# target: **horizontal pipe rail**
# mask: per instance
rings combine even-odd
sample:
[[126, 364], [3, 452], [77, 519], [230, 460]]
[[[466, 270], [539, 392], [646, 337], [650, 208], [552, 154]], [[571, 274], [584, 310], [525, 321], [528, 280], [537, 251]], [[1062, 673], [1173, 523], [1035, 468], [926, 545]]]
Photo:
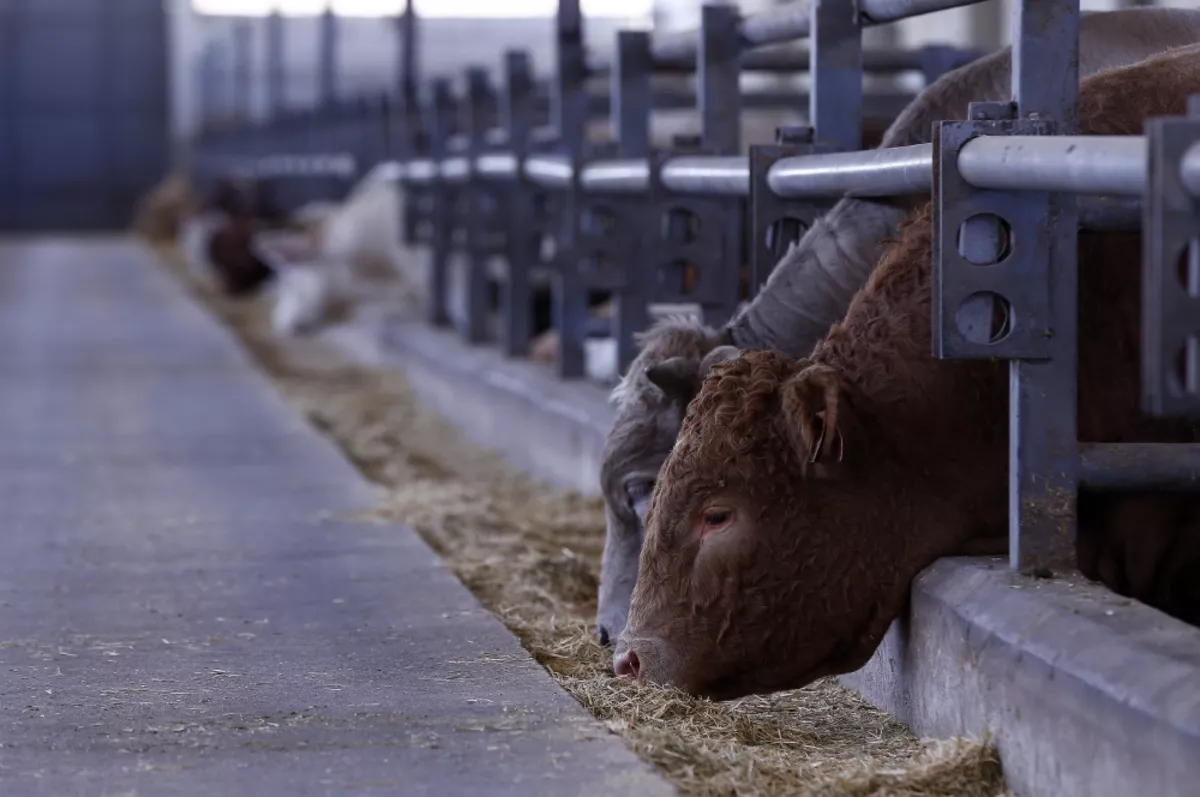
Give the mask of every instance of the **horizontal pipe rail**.
[[526, 159], [524, 165], [524, 176], [532, 182], [547, 187], [562, 188], [569, 186], [574, 176], [574, 170], [569, 159], [565, 156], [557, 155], [533, 155]]
[[1068, 192], [1088, 194], [1139, 196], [1143, 193], [1146, 176], [1147, 151], [1145, 137], [1139, 136], [980, 136], [966, 143], [959, 152], [958, 167], [964, 179], [974, 187], [994, 190]]
[[1147, 489], [1193, 491], [1200, 487], [1200, 444], [1146, 443], [1127, 443], [1123, 444], [1080, 444], [1080, 482], [1085, 486], [1098, 490]]
[[853, 152], [833, 153], [782, 159], [773, 165], [767, 174], [768, 184], [774, 193], [785, 198], [834, 196], [876, 197], [930, 192], [932, 176], [932, 144], [920, 144], [909, 146]]
[[645, 159], [600, 160], [585, 166], [580, 174], [580, 185], [587, 191], [601, 193], [643, 193], [649, 190], [650, 178], [650, 163]]
[[1181, 162], [1180, 175], [1183, 185], [1193, 197], [1200, 197], [1200, 143], [1193, 145], [1185, 152]]
[[[900, 73], [924, 68], [930, 53], [944, 48], [927, 47], [922, 49], [881, 49], [863, 50], [863, 72], [878, 74]], [[741, 71], [782, 72], [807, 72], [810, 67], [810, 52], [800, 49], [756, 50], [745, 54], [741, 62]], [[673, 57], [654, 60], [653, 68], [656, 73], [693, 73], [696, 67], [695, 57]], [[603, 77], [611, 74], [612, 62], [606, 53], [590, 59], [588, 64], [589, 74], [594, 77]], [[949, 62], [952, 69], [982, 57], [982, 51], [956, 49], [952, 52], [956, 55]]]
[[706, 157], [698, 156], [685, 156], [670, 159], [663, 165], [661, 179], [664, 187], [674, 192], [713, 195], [735, 195], [748, 196], [750, 185], [750, 171], [748, 158], [739, 156]]
[[[802, 0], [770, 11], [745, 17], [741, 24], [742, 39], [746, 48], [750, 48], [808, 37], [811, 32], [810, 26], [814, 0]], [[976, 4], [984, 0], [860, 0], [857, 6], [866, 25], [883, 24], [936, 11]], [[699, 37], [695, 30], [653, 38], [652, 54], [656, 62], [695, 58]]]
[[493, 153], [483, 155], [477, 158], [475, 166], [476, 172], [481, 178], [492, 179], [515, 178], [518, 173], [518, 161], [515, 155], [508, 153]]
[[462, 157], [453, 157], [441, 161], [439, 165], [439, 174], [442, 179], [451, 182], [459, 182], [467, 180], [470, 176], [472, 163], [470, 158]]

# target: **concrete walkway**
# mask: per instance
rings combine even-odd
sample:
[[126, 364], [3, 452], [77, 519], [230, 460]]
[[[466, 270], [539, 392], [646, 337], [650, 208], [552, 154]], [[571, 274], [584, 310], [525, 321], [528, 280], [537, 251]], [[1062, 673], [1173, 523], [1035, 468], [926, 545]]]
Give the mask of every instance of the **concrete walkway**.
[[115, 239], [79, 238], [0, 244], [0, 720], [0, 795], [104, 795], [650, 795], [673, 791], [560, 689], [410, 531], [399, 527], [353, 523], [346, 515], [371, 503], [374, 494], [349, 463], [285, 404], [228, 333], [189, 300], [143, 249]]

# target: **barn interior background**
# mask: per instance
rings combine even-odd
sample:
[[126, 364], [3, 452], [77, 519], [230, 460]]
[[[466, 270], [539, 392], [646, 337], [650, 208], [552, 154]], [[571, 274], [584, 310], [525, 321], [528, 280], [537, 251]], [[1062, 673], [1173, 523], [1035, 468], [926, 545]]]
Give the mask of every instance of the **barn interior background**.
[[[10, 0], [0, 5], [0, 230], [6, 233], [111, 232], [128, 226], [136, 200], [169, 172], [190, 173], [200, 194], [230, 176], [276, 179], [288, 211], [323, 204], [359, 238], [384, 236], [419, 289], [418, 313], [332, 328], [320, 341], [352, 353], [355, 363], [320, 370], [272, 338], [262, 300], [240, 305], [195, 288], [270, 369], [284, 362], [293, 369], [273, 374], [287, 395], [376, 482], [394, 490], [383, 518], [408, 522], [420, 514], [425, 540], [581, 704], [690, 794], [801, 792], [797, 750], [814, 773], [828, 756], [841, 766], [863, 751], [876, 730], [886, 752], [854, 775], [855, 791], [837, 792], [841, 769], [810, 793], [986, 794], [1001, 787], [994, 751], [983, 744], [903, 770], [918, 755], [918, 742], [884, 716], [829, 683], [814, 697], [751, 700], [732, 709], [684, 701], [676, 695], [640, 698], [611, 684], [609, 652], [594, 637], [599, 508], [574, 497], [550, 499], [527, 487], [472, 495], [432, 451], [453, 447], [418, 428], [415, 405], [431, 406], [473, 441], [557, 486], [595, 495], [612, 408], [608, 397], [655, 305], [698, 307], [719, 323], [758, 290], [787, 243], [750, 200], [772, 199], [772, 162], [810, 154], [808, 95], [814, 79], [806, 71], [777, 69], [739, 76], [746, 102], [736, 145], [720, 102], [731, 97], [727, 46], [735, 15], [764, 15], [789, 5], [748, 2], [725, 7], [681, 0]], [[846, 682], [921, 735], [948, 736], [989, 724], [1000, 735], [1008, 785], [1021, 794], [1153, 793], [1166, 783], [1193, 783], [1200, 756], [1193, 683], [1200, 662], [1183, 625], [1133, 611], [1106, 625], [1077, 619], [1080, 609], [1045, 611], [1039, 590], [1070, 603], [1052, 583], [1026, 590], [1013, 571], [1038, 572], [1064, 557], [1064, 541], [1046, 531], [1058, 507], [1047, 485], [1060, 475], [1068, 490], [1085, 481], [1193, 485], [1200, 457], [1195, 446], [1081, 447], [1052, 433], [1074, 429], [1073, 382], [1056, 376], [1027, 392], [1009, 420], [1016, 440], [1014, 502], [1033, 508], [1013, 523], [1011, 560], [939, 569], [915, 594], [912, 618], [894, 627], [875, 660]], [[1081, 224], [1153, 225], [1163, 246], [1147, 251], [1147, 296], [1172, 312], [1146, 322], [1151, 353], [1142, 392], [1152, 413], [1192, 412], [1200, 402], [1195, 289], [1165, 276], [1170, 246], [1186, 247], [1195, 226], [1194, 202], [1165, 175], [1182, 173], [1185, 151], [1160, 146], [1167, 130], [1192, 136], [1196, 118], [1179, 118], [1143, 137], [1094, 148], [1050, 142], [1006, 173], [991, 152], [979, 156], [981, 186], [1003, 196], [998, 207], [1031, 207], [1016, 196], [1023, 179], [1049, 192], [1143, 194], [1146, 202], [1080, 203]], [[644, 97], [627, 107], [604, 85], [585, 101], [579, 73], [562, 67], [561, 53], [638, 73], [638, 60], [624, 61], [615, 44], [621, 31], [652, 31], [655, 38], [702, 29], [710, 41], [702, 87], [685, 66], [658, 84], [669, 108], [653, 115], [654, 140], [675, 148], [674, 184], [695, 203], [664, 218], [672, 265], [693, 256], [726, 282], [691, 297], [697, 279], [688, 269], [639, 283], [638, 235], [656, 225], [640, 217], [659, 208], [668, 171], [619, 136], [584, 154], [584, 139], [612, 138], [609, 114], [628, 111], [634, 132]], [[938, 74], [1010, 43], [1019, 0], [989, 0], [864, 28], [866, 117], [887, 118]], [[48, 292], [73, 284], [92, 325], [80, 347], [116, 342], [106, 355], [114, 361], [160, 337], [151, 323], [123, 331], [121, 304], [156, 291], [172, 318], [199, 323], [163, 286], [123, 292], [116, 279], [59, 279], [52, 268], [0, 284], [17, 324], [24, 305], [11, 286]], [[191, 412], [162, 425], [206, 453], [221, 412], [205, 413], [182, 390], [170, 399]], [[560, 267], [556, 255], [581, 241], [621, 263], [618, 276]], [[935, 150], [927, 144], [881, 180], [891, 186], [930, 178]], [[357, 208], [384, 182], [396, 187], [386, 224], [364, 224]], [[120, 406], [138, 416], [106, 427], [138, 430], [151, 405], [113, 396], [95, 399], [94, 420]], [[1004, 345], [1016, 375], [1053, 345], [1024, 338]], [[858, 135], [835, 99], [823, 129], [858, 150]], [[985, 356], [946, 321], [937, 338], [948, 355]], [[810, 221], [824, 205], [800, 195], [765, 207]], [[797, 727], [795, 720], [818, 703], [847, 726]], [[1197, 4], [1085, 0], [1080, 9], [1100, 12], [1140, 4], [1193, 8]], [[900, 15], [940, 0], [858, 0]], [[413, 384], [385, 389], [373, 368], [398, 366]], [[594, 161], [586, 180], [612, 194], [584, 208], [584, 161]], [[745, 155], [783, 130], [771, 164]], [[305, 501], [293, 494], [256, 508], [262, 518]], [[707, 232], [736, 217], [754, 231], [748, 253], [741, 250], [742, 227]], [[474, 537], [455, 530], [462, 504], [476, 512]], [[700, 717], [680, 742], [663, 718]], [[557, 340], [547, 363], [529, 362], [539, 340]], [[543, 329], [534, 329], [527, 306], [550, 305]], [[272, 556], [287, 562], [293, 537], [272, 540]], [[239, 215], [223, 232], [244, 237], [252, 223]], [[466, 473], [479, 449], [450, 451]], [[1046, 296], [1006, 281], [1032, 307]], [[236, 534], [221, 539], [225, 558], [238, 558]], [[373, 607], [383, 611], [405, 604], [402, 590]], [[218, 491], [191, 495], [202, 516]], [[543, 270], [503, 269], [516, 255]], [[392, 682], [361, 698], [394, 699]], [[321, 601], [341, 607], [346, 599], [317, 587]], [[570, 39], [581, 9], [584, 50]], [[621, 774], [641, 765], [614, 753]], [[838, 185], [850, 178], [831, 166], [824, 176]], [[822, 747], [837, 729], [852, 728], [837, 745]], [[685, 251], [700, 218], [701, 246]], [[471, 709], [491, 701], [484, 682]], [[1068, 219], [1075, 205], [1046, 205]], [[429, 494], [404, 494], [405, 479]], [[0, 641], [0, 655], [25, 645]]]

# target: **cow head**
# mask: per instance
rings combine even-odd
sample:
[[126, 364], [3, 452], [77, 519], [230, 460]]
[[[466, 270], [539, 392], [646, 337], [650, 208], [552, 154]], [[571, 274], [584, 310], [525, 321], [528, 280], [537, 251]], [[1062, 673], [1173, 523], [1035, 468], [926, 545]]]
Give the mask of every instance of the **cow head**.
[[733, 346], [722, 345], [719, 333], [694, 321], [667, 318], [637, 338], [641, 351], [613, 395], [618, 412], [606, 439], [601, 468], [601, 484], [606, 506], [606, 538], [603, 556], [597, 622], [599, 638], [604, 645], [617, 638], [624, 626], [637, 574], [646, 511], [660, 468], [675, 442], [686, 407], [699, 388], [704, 375], [713, 364], [737, 355]]
[[753, 350], [714, 368], [689, 410], [676, 445], [664, 465], [647, 518], [646, 535], [627, 625], [613, 655], [616, 672], [721, 699], [798, 687], [821, 676], [852, 671], [867, 661], [906, 599], [909, 582], [930, 560], [930, 544], [913, 544], [906, 533], [916, 521], [907, 497], [888, 490], [889, 485], [909, 486], [902, 462], [872, 419], [868, 403], [834, 368]]

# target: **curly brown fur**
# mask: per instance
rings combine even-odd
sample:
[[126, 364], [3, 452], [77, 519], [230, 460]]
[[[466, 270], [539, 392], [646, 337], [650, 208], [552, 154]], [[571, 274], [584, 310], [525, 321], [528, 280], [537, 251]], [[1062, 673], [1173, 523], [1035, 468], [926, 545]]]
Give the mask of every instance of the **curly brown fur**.
[[[939, 361], [931, 357], [930, 297], [932, 220], [927, 206], [906, 225], [848, 311], [807, 359], [796, 361], [761, 350], [713, 367], [684, 419], [678, 442], [663, 467], [648, 513], [645, 542], [629, 620], [614, 657], [617, 669], [719, 698], [800, 686], [822, 675], [852, 671], [865, 663], [902, 607], [912, 578], [938, 557], [955, 552], [968, 538], [1001, 535], [1007, 527], [1007, 370], [999, 362]], [[1142, 417], [1138, 405], [1140, 235], [1084, 233], [1080, 235], [1079, 435], [1087, 442], [1194, 441], [1200, 438], [1200, 424]], [[1095, 496], [1082, 495], [1080, 558], [1085, 572], [1145, 602], [1184, 617], [1195, 616], [1200, 539], [1194, 535], [1200, 500], [1141, 493], [1106, 500], [1098, 514], [1086, 506]], [[1090, 79], [1081, 86], [1080, 125], [1087, 134], [1137, 132], [1146, 116], [1184, 113], [1187, 96], [1200, 91], [1200, 45]]]

